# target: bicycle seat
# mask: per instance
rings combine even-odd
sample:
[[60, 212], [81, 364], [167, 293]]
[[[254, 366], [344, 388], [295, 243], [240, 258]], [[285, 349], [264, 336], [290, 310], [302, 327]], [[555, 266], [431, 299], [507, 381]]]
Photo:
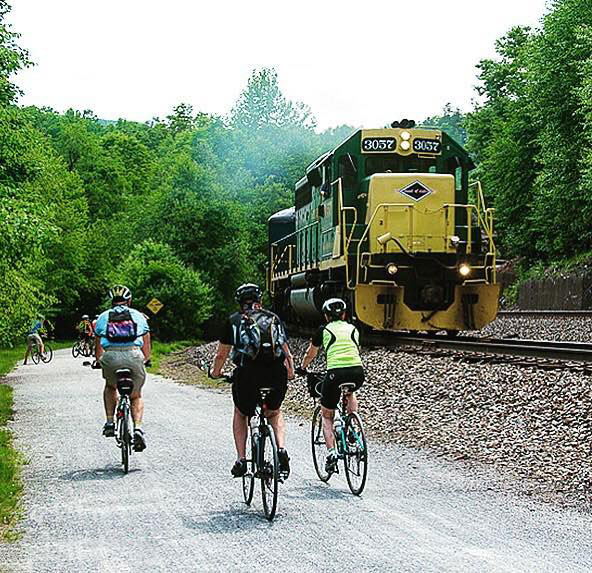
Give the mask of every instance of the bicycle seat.
[[131, 378], [132, 374], [131, 370], [127, 368], [124, 368], [116, 370], [116, 375], [119, 379], [126, 378]]
[[352, 383], [343, 383], [339, 385], [339, 387], [342, 391], [346, 391], [347, 390], [351, 391], [355, 390], [356, 384]]
[[126, 369], [118, 369], [115, 373], [117, 377], [117, 386], [118, 392], [122, 395], [130, 395], [133, 390], [133, 386], [132, 373], [130, 369], [124, 368]]

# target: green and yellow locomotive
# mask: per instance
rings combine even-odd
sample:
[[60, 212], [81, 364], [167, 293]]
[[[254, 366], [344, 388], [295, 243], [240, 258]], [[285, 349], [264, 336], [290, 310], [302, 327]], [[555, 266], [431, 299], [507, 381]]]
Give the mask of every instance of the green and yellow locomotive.
[[352, 316], [371, 329], [386, 331], [446, 331], [450, 333], [481, 328], [497, 317], [499, 289], [496, 279], [496, 252], [493, 235], [493, 210], [485, 207], [480, 184], [469, 185], [469, 171], [475, 167], [466, 151], [450, 137], [438, 129], [415, 127], [414, 122], [404, 120], [392, 124], [392, 128], [357, 131], [335, 149], [321, 156], [307, 168], [305, 176], [295, 185], [295, 206], [275, 214], [269, 220], [270, 258], [268, 284], [274, 310], [291, 323], [314, 324], [322, 320], [320, 309], [327, 298], [339, 296], [348, 302]]

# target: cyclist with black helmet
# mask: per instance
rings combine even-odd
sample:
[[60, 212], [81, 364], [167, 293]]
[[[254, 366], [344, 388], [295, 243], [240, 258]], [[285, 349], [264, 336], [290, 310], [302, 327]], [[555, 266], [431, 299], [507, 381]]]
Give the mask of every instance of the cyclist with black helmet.
[[[298, 372], [304, 372], [309, 365], [317, 356], [320, 348], [325, 350], [327, 362], [327, 371], [321, 387], [321, 411], [323, 423], [323, 431], [328, 451], [325, 470], [329, 474], [336, 470], [337, 462], [333, 432], [333, 424], [335, 412], [341, 394], [340, 385], [344, 383], [352, 383], [356, 384], [355, 391], [361, 387], [364, 381], [364, 372], [359, 351], [359, 332], [356, 327], [346, 321], [346, 303], [340, 298], [331, 298], [324, 303], [322, 308], [326, 323], [315, 332]], [[356, 412], [358, 408], [356, 393], [352, 391], [347, 397], [347, 403], [348, 412]]]
[[[210, 374], [211, 378], [218, 378], [229, 355], [232, 350], [232, 360], [236, 367], [232, 376], [232, 390], [234, 406], [233, 429], [237, 458], [231, 470], [233, 477], [241, 477], [247, 472], [246, 455], [246, 443], [249, 417], [254, 415], [260, 387], [271, 387], [272, 391], [267, 400], [265, 407], [265, 414], [273, 428], [277, 441], [280, 472], [284, 478], [288, 477], [290, 470], [288, 453], [285, 448], [285, 424], [280, 408], [287, 392], [287, 380], [293, 378], [294, 374], [293, 358], [288, 344], [284, 326], [277, 315], [261, 307], [262, 290], [256, 285], [249, 283], [240, 286], [236, 292], [235, 299], [239, 305], [239, 311], [232, 314], [227, 320], [220, 338], [216, 356]], [[248, 334], [250, 325], [254, 325], [253, 331], [260, 335], [259, 343], [251, 341]], [[270, 337], [264, 336], [268, 328]], [[263, 338], [270, 341], [265, 344]]]
[[103, 394], [106, 420], [103, 430], [104, 437], [113, 437], [115, 433], [114, 416], [117, 400], [117, 370], [126, 368], [131, 370], [134, 387], [131, 396], [131, 407], [134, 424], [134, 450], [142, 452], [145, 448], [146, 442], [142, 426], [144, 406], [142, 391], [146, 376], [145, 364], [150, 360], [151, 350], [149, 327], [145, 316], [137, 310], [130, 307], [132, 296], [131, 291], [125, 285], [115, 285], [109, 293], [113, 307], [99, 315], [96, 322], [96, 358], [102, 369], [105, 386]]

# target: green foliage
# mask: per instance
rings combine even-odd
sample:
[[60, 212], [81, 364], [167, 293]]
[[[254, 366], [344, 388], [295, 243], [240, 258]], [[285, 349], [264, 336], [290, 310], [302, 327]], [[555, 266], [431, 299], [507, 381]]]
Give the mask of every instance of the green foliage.
[[434, 127], [444, 131], [457, 142], [464, 146], [467, 141], [467, 134], [464, 125], [464, 115], [459, 108], [453, 108], [452, 104], [448, 103], [444, 107], [440, 115], [429, 117], [420, 123], [421, 126]]
[[157, 316], [150, 321], [152, 329], [157, 336], [164, 339], [186, 338], [199, 335], [199, 327], [210, 315], [212, 308], [212, 290], [202, 279], [199, 273], [186, 267], [169, 246], [151, 240], [147, 240], [134, 248], [110, 276], [111, 283], [124, 283], [131, 289], [134, 297], [134, 307], [145, 308], [148, 302], [155, 296], [165, 306]]
[[514, 28], [496, 44], [498, 59], [481, 61], [478, 90], [483, 102], [467, 117], [466, 124], [469, 134], [469, 147], [479, 165], [478, 172], [491, 201], [497, 209], [498, 233], [505, 256], [523, 256], [528, 261], [559, 259], [592, 249], [592, 196], [590, 192], [592, 157], [592, 35], [592, 4], [586, 0], [556, 0], [544, 19], [541, 31], [533, 32], [526, 28]]
[[21, 93], [17, 86], [11, 82], [10, 78], [15, 73], [21, 69], [31, 65], [27, 51], [19, 47], [17, 42], [19, 35], [11, 30], [11, 26], [6, 23], [6, 17], [10, 10], [10, 6], [6, 0], [0, 0], [0, 106], [8, 105], [14, 102], [17, 96]]

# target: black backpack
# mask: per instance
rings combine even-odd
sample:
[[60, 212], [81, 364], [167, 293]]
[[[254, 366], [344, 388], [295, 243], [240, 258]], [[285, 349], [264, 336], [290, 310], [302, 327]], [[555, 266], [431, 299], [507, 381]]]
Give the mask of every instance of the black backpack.
[[108, 341], [118, 343], [133, 342], [138, 338], [137, 329], [137, 325], [134, 321], [128, 308], [121, 311], [113, 310], [109, 311], [106, 332], [106, 337]]
[[282, 345], [286, 342], [279, 319], [275, 314], [261, 309], [247, 311], [241, 315], [240, 323], [237, 330], [235, 350], [235, 362], [242, 365], [245, 361], [255, 361], [270, 362], [283, 356]]

